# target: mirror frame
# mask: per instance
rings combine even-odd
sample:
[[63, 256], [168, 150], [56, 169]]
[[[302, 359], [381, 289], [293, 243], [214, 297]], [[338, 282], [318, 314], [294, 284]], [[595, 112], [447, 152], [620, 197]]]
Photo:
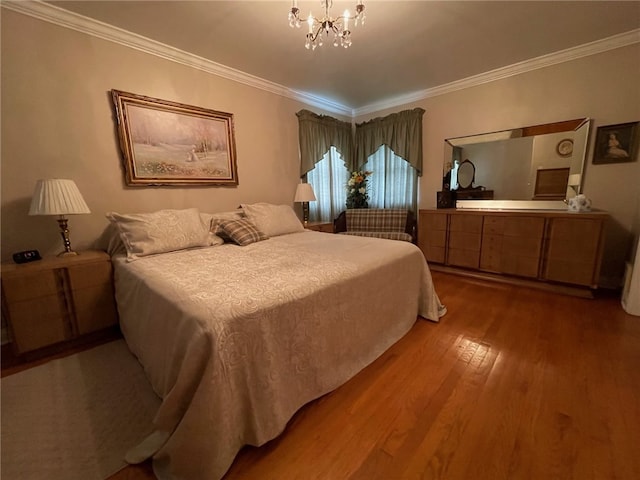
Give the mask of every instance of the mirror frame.
[[[475, 181], [475, 165], [471, 161], [467, 159], [460, 163], [457, 170], [457, 182], [458, 186], [457, 190], [463, 190], [472, 189]], [[471, 177], [468, 183], [464, 186], [460, 181], [460, 174], [465, 165], [469, 165], [471, 169], [470, 175]]]
[[583, 171], [585, 166], [591, 127], [591, 119], [587, 117], [577, 119], [486, 133], [445, 139], [445, 155], [443, 169], [443, 190], [450, 190], [444, 180], [448, 171], [447, 165], [453, 165], [455, 160], [462, 161], [456, 157], [456, 147], [472, 144], [483, 143], [508, 139], [566, 132], [577, 132], [584, 127], [584, 140], [580, 142], [574, 142], [574, 147], [572, 157], [576, 157], [575, 168], [572, 162], [571, 172], [567, 186], [567, 195], [564, 200], [458, 200], [455, 208], [494, 209], [540, 209], [544, 210], [553, 209], [567, 209], [566, 203], [567, 199], [580, 193], [582, 185]]

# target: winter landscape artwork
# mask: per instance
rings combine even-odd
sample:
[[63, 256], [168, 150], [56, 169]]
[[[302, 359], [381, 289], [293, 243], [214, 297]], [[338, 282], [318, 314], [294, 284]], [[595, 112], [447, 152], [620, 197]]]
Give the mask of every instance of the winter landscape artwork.
[[120, 143], [125, 167], [126, 184], [132, 186], [238, 185], [233, 119], [232, 114], [115, 90], [112, 91]]

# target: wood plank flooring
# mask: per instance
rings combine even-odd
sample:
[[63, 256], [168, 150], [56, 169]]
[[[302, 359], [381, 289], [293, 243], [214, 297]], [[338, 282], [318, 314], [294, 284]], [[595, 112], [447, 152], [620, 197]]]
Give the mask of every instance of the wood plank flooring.
[[[378, 480], [446, 479], [453, 480], [640, 479], [640, 318], [624, 313], [617, 296], [598, 295], [595, 299], [576, 298], [538, 290], [433, 272], [436, 289], [449, 311], [439, 324], [419, 320], [410, 332], [375, 362], [337, 390], [303, 407], [293, 418], [282, 435], [260, 448], [246, 447], [238, 455], [224, 480]], [[109, 480], [154, 479], [149, 461], [143, 465], [127, 467]]]

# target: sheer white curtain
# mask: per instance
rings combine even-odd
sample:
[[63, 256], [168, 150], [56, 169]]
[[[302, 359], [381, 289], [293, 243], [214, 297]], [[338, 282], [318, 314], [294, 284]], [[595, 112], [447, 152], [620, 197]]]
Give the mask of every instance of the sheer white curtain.
[[317, 201], [309, 203], [309, 220], [312, 222], [332, 222], [338, 215], [341, 211], [345, 210], [346, 200], [346, 187], [349, 176], [349, 172], [340, 153], [332, 145], [320, 162], [316, 163], [314, 168], [307, 173], [307, 182], [312, 185]]
[[417, 207], [417, 170], [401, 157], [396, 155], [388, 146], [382, 145], [373, 155], [369, 156], [363, 168], [374, 173], [368, 178], [369, 202], [370, 208], [406, 208], [412, 210], [415, 214]]

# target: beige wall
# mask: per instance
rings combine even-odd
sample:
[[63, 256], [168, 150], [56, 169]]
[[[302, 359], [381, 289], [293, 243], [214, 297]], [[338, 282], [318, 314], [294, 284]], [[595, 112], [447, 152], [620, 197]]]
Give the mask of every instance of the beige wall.
[[423, 146], [424, 160], [424, 172], [420, 182], [420, 208], [435, 208], [436, 192], [440, 189], [444, 152], [444, 139], [449, 138], [584, 117], [593, 118], [588, 157], [586, 162], [583, 192], [592, 200], [594, 208], [608, 211], [612, 217], [608, 227], [600, 283], [605, 286], [618, 286], [624, 271], [624, 262], [630, 255], [634, 237], [640, 234], [640, 161], [606, 165], [592, 165], [591, 160], [597, 127], [640, 120], [640, 44], [605, 52], [459, 91], [430, 98], [405, 106], [356, 118], [357, 123], [392, 112], [420, 106], [426, 110], [423, 120], [424, 130]]
[[[203, 211], [214, 212], [234, 209], [242, 202], [264, 201], [291, 205], [299, 175], [299, 164], [296, 111], [307, 107], [298, 102], [62, 27], [2, 9], [2, 197], [1, 211], [2, 233], [2, 260], [10, 259], [13, 251], [36, 248], [45, 254], [54, 254], [63, 249], [54, 217], [27, 216], [35, 182], [41, 178], [73, 178], [93, 213], [70, 217], [72, 247], [76, 249], [88, 248], [108, 224], [104, 214], [109, 211], [128, 212], [152, 211], [163, 208], [197, 207]], [[231, 113], [234, 117], [239, 183], [239, 187], [158, 187], [154, 188], [126, 187], [113, 116], [110, 89], [115, 89]]]
[[[240, 203], [262, 201], [291, 204], [298, 177], [297, 119], [294, 113], [302, 108], [325, 113], [287, 98], [224, 79], [141, 52], [3, 9], [2, 14], [2, 93], [1, 238], [2, 260], [7, 260], [13, 251], [36, 248], [49, 255], [62, 249], [54, 219], [26, 215], [36, 179], [52, 177], [74, 178], [93, 213], [70, 218], [73, 246], [78, 249], [90, 247], [106, 226], [105, 211], [133, 212], [194, 206], [212, 212], [233, 209]], [[440, 189], [445, 138], [582, 117], [593, 117], [592, 140], [597, 126], [640, 120], [640, 46], [634, 45], [424, 100], [417, 103], [357, 118], [357, 122], [415, 106], [424, 107], [424, 174], [420, 183], [420, 207], [435, 207], [436, 191]], [[239, 182], [239, 187], [131, 188], [124, 186], [122, 165], [113, 119], [113, 111], [109, 93], [113, 89], [234, 113]], [[608, 231], [603, 276], [604, 284], [615, 284], [622, 275], [624, 261], [630, 253], [632, 234], [640, 229], [640, 162], [591, 166], [591, 149], [585, 172], [584, 192], [593, 200], [594, 207], [611, 212], [612, 221]]]

